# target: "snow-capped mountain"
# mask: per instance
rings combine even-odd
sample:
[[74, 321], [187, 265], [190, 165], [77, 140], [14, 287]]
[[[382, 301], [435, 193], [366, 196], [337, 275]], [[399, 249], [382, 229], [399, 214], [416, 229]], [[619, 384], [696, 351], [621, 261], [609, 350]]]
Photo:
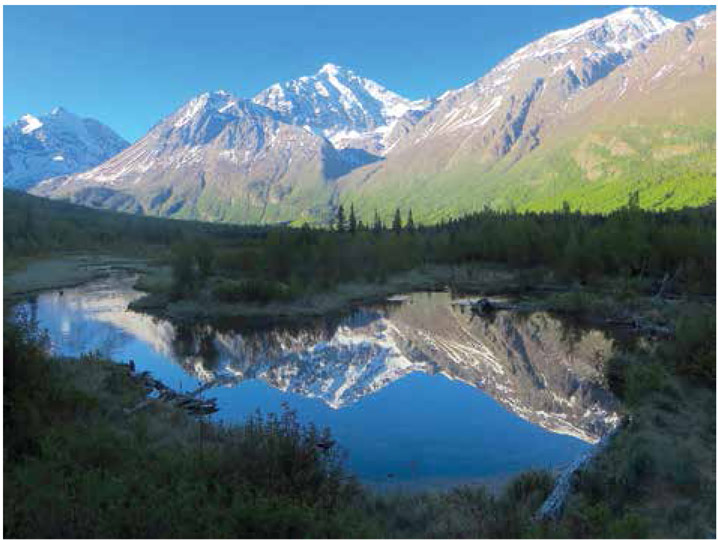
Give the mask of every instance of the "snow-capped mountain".
[[[715, 54], [709, 51], [715, 39], [715, 16], [701, 19], [704, 29], [698, 32], [694, 21], [679, 24], [648, 8], [626, 8], [601, 19], [594, 19], [570, 29], [555, 32], [527, 45], [505, 59], [483, 77], [462, 88], [446, 92], [437, 99], [437, 104], [400, 139], [387, 159], [352, 172], [339, 184], [346, 202], [352, 202], [366, 214], [378, 206], [386, 186], [401, 186], [402, 200], [393, 204], [435, 215], [448, 206], [455, 212], [478, 210], [486, 203], [518, 206], [543, 197], [556, 209], [562, 200], [555, 188], [557, 178], [575, 191], [593, 186], [576, 184], [622, 174], [615, 163], [604, 172], [595, 169], [594, 157], [586, 152], [568, 153], [575, 163], [566, 163], [566, 153], [556, 155], [530, 167], [528, 158], [590, 129], [599, 129], [599, 121], [609, 122], [614, 132], [621, 123], [611, 116], [610, 108], [622, 107], [630, 114], [645, 102], [653, 102], [650, 87], [641, 95], [631, 92], [599, 96], [593, 88], [608, 81], [638, 85], [642, 76], [648, 76], [640, 66], [642, 60], [656, 55], [667, 69], [681, 58], [686, 62], [700, 61], [705, 66], [700, 79], [693, 82], [708, 90], [715, 85]], [[681, 80], [684, 70], [663, 71], [663, 75], [674, 81], [673, 96], [665, 96], [664, 104], [653, 106], [651, 125], [675, 123], [673, 109], [683, 107]], [[693, 106], [710, 117], [715, 115], [714, 100], [707, 94]], [[591, 103], [601, 99], [605, 103], [600, 116], [584, 114]], [[686, 33], [696, 34], [696, 43], [673, 37]], [[434, 196], [436, 185], [442, 185], [443, 198]], [[510, 199], [509, 183], [515, 179], [517, 184]], [[669, 51], [660, 44], [669, 40], [673, 45]], [[622, 178], [626, 195], [633, 189]], [[695, 114], [687, 123], [694, 126], [699, 117]], [[523, 199], [514, 198], [520, 192]]]
[[[504, 60], [482, 78], [460, 89], [449, 91], [440, 96], [438, 105], [422, 119], [411, 133], [400, 141], [395, 151], [449, 137], [458, 139], [453, 148], [459, 152], [464, 148], [474, 155], [481, 147], [487, 159], [499, 157], [509, 152], [518, 143], [529, 149], [537, 145], [542, 124], [576, 93], [605, 77], [617, 67], [644, 50], [663, 33], [675, 27], [677, 23], [648, 8], [626, 8], [601, 19], [594, 19], [570, 29], [554, 32], [522, 48]], [[466, 141], [467, 137], [481, 140]], [[447, 147], [446, 141], [441, 141], [442, 146]]]
[[[397, 207], [413, 209], [415, 218], [428, 222], [482, 208], [486, 204], [504, 207], [554, 209], [566, 198], [607, 211], [622, 205], [634, 189], [635, 167], [669, 170], [671, 175], [696, 175], [696, 163], [706, 164], [698, 173], [712, 183], [716, 165], [702, 154], [691, 160], [685, 155], [710, 146], [698, 124], [715, 117], [715, 12], [679, 24], [648, 8], [627, 8], [569, 29], [554, 32], [524, 46], [473, 83], [430, 100], [411, 101], [349, 70], [329, 63], [313, 75], [270, 86], [249, 101], [220, 91], [197, 97], [152, 129], [141, 141], [91, 171], [44, 181], [33, 193], [89, 205], [158, 215], [233, 222], [328, 221], [338, 201], [354, 205], [361, 218], [369, 218], [377, 210], [386, 217]], [[673, 197], [673, 186], [651, 191], [657, 207], [681, 206], [692, 197]], [[628, 117], [642, 138], [651, 132], [648, 146], [625, 134]], [[613, 185], [597, 198], [584, 196], [586, 191], [598, 190], [604, 181]], [[705, 203], [705, 189], [696, 189], [695, 205]], [[685, 138], [701, 138], [693, 145], [684, 145]], [[650, 105], [650, 115], [635, 116]]]
[[4, 128], [4, 150], [3, 187], [17, 189], [27, 189], [44, 179], [55, 176], [83, 171], [92, 168], [126, 148], [129, 144], [112, 130], [98, 121], [90, 118], [81, 118], [60, 107], [53, 109], [48, 115], [36, 116], [27, 113], [17, 121]]
[[224, 219], [234, 221], [276, 221], [279, 217], [277, 206], [284, 205], [300, 209], [294, 219], [311, 204], [323, 204], [325, 200], [311, 198], [324, 190], [327, 181], [345, 171], [345, 165], [334, 148], [327, 140], [308, 129], [283, 122], [274, 111], [220, 90], [195, 97], [156, 126], [138, 142], [99, 166], [84, 173], [54, 178], [41, 183], [32, 190], [36, 194], [69, 198], [72, 202], [134, 212], [200, 219]]
[[283, 120], [291, 124], [307, 126], [329, 139], [337, 149], [352, 148], [363, 149], [373, 154], [382, 155], [388, 151], [387, 141], [397, 123], [407, 114], [416, 115], [432, 106], [429, 100], [412, 101], [393, 92], [373, 81], [359, 76], [349, 69], [332, 64], [325, 64], [316, 74], [285, 82], [275, 84], [258, 94], [252, 101], [278, 112]]

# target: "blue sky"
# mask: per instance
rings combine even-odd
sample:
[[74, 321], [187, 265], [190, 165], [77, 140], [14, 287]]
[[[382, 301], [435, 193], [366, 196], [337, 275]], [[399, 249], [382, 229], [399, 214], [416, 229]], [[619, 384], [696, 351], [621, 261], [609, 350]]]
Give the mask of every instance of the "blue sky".
[[[551, 31], [576, 25], [590, 18], [603, 16], [621, 7], [611, 6], [463, 6], [459, 7], [405, 6], [307, 6], [224, 6], [220, 7], [178, 6], [4, 6], [4, 126], [25, 113], [44, 114], [58, 104], [75, 113], [100, 119], [130, 141], [136, 140], [162, 118], [195, 95], [208, 90], [223, 89], [248, 98], [275, 82], [313, 73], [326, 61], [343, 65], [410, 98], [429, 97], [473, 81], [519, 47]], [[657, 11], [680, 22], [710, 10], [710, 6], [657, 6]]]

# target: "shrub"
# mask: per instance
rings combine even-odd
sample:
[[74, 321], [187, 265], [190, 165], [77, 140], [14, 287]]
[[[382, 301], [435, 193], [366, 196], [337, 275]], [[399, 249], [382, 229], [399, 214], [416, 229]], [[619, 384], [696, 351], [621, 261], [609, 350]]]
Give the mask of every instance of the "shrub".
[[292, 289], [284, 283], [255, 279], [239, 281], [229, 280], [224, 280], [213, 287], [213, 293], [214, 297], [223, 302], [247, 302], [266, 303], [272, 301], [285, 301], [291, 299], [292, 295]]

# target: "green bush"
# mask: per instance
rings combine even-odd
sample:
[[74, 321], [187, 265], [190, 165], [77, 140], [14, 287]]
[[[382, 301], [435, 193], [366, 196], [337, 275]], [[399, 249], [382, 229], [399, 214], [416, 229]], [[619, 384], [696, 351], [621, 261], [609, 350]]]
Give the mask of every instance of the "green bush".
[[291, 299], [293, 295], [290, 287], [283, 283], [256, 279], [250, 279], [241, 281], [229, 280], [224, 280], [217, 284], [213, 288], [213, 294], [215, 298], [223, 302], [247, 302], [266, 303], [272, 301], [285, 301]]
[[716, 318], [715, 307], [707, 309], [695, 309], [691, 312], [680, 317], [676, 326], [676, 333], [675, 340], [664, 345], [662, 350], [663, 356], [673, 360], [679, 374], [699, 379], [712, 386], [716, 380]]

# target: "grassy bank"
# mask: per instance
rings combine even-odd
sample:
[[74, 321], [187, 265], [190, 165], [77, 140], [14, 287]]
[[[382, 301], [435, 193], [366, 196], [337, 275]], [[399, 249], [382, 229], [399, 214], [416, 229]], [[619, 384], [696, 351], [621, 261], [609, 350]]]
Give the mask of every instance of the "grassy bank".
[[259, 297], [257, 290], [264, 285], [254, 280], [234, 280], [219, 276], [214, 276], [204, 280], [188, 291], [176, 295], [172, 270], [168, 267], [152, 268], [139, 278], [136, 288], [149, 294], [130, 304], [132, 309], [157, 315], [176, 322], [220, 322], [242, 318], [248, 323], [257, 325], [330, 315], [344, 312], [356, 305], [384, 301], [391, 295], [424, 290], [447, 290], [488, 294], [504, 293], [521, 290], [521, 272], [494, 265], [467, 264], [454, 266], [442, 265], [427, 265], [405, 272], [394, 274], [381, 281], [358, 281], [338, 284], [330, 289], [306, 291], [295, 295], [290, 291], [283, 296], [270, 285], [265, 297]]
[[107, 254], [75, 254], [57, 254], [46, 257], [22, 257], [6, 260], [4, 268], [4, 296], [5, 300], [22, 298], [42, 291], [74, 287], [107, 276], [112, 271], [122, 270], [138, 272], [145, 272], [149, 268], [146, 260]]
[[685, 305], [678, 307], [675, 316], [675, 339], [649, 343], [631, 353], [620, 353], [610, 360], [607, 373], [612, 390], [621, 400], [628, 423], [607, 448], [577, 479], [561, 523], [563, 529], [582, 537], [661, 537], [702, 538], [714, 536], [716, 519], [716, 393], [716, 361], [715, 348], [716, 312], [714, 303], [706, 305]]

